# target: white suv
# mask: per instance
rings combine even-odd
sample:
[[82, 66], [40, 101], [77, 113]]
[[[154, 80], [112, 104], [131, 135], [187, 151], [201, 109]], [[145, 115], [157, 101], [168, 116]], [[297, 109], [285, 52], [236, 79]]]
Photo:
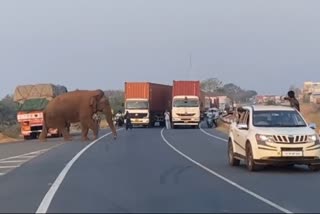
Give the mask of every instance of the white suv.
[[234, 166], [240, 165], [240, 160], [245, 160], [248, 170], [253, 171], [257, 170], [266, 165], [277, 165], [275, 164], [288, 165], [301, 164], [308, 165], [310, 170], [316, 171], [320, 170], [320, 143], [318, 134], [315, 131], [315, 124], [307, 125], [306, 121], [298, 111], [290, 107], [284, 106], [264, 106], [255, 105], [251, 106], [246, 106], [237, 108], [235, 113], [237, 117], [230, 127], [229, 134], [228, 153], [229, 165]]

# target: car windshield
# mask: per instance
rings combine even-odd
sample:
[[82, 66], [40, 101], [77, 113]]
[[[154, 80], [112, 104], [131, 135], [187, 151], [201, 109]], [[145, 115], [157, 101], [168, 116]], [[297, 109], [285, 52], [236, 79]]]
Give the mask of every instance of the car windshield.
[[307, 126], [302, 117], [295, 111], [254, 111], [253, 116], [253, 125], [257, 127], [305, 127]]
[[185, 107], [199, 107], [199, 103], [197, 99], [176, 99], [175, 101], [174, 99], [173, 106], [174, 107], [178, 107], [176, 108]]
[[127, 101], [126, 104], [126, 109], [148, 109], [149, 105], [148, 106], [148, 101]]

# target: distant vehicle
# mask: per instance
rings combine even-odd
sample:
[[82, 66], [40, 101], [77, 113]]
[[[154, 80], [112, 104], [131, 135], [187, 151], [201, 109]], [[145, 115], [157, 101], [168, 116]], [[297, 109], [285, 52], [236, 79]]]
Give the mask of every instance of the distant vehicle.
[[164, 126], [164, 112], [170, 109], [171, 100], [172, 92], [172, 86], [153, 83], [145, 82], [125, 82], [125, 112], [129, 112], [132, 124], [133, 125], [141, 125], [145, 127], [160, 126]]
[[[50, 100], [59, 95], [67, 92], [67, 88], [65, 86], [49, 84], [37, 84], [33, 85], [21, 85], [16, 87], [14, 94], [14, 100], [18, 106], [17, 120], [20, 124], [21, 129], [21, 133], [24, 137], [24, 139], [30, 139], [37, 138], [40, 134], [42, 130], [43, 116], [43, 111]], [[48, 129], [48, 136], [58, 137], [62, 135], [58, 131], [58, 129]]]
[[228, 158], [231, 166], [235, 166], [239, 165], [241, 160], [245, 161], [247, 166], [248, 170], [253, 171], [261, 169], [264, 165], [295, 165], [293, 164], [307, 165], [310, 170], [317, 171], [320, 169], [320, 144], [319, 137], [315, 130], [315, 124], [308, 125], [300, 113], [291, 107], [281, 106], [273, 106], [249, 106], [237, 107], [236, 112], [237, 120], [230, 125], [228, 148]]
[[191, 126], [194, 128], [198, 127], [201, 120], [201, 115], [205, 114], [204, 113], [205, 105], [205, 96], [201, 89], [200, 85], [200, 81], [173, 81], [172, 110], [172, 125], [174, 129], [178, 126]]

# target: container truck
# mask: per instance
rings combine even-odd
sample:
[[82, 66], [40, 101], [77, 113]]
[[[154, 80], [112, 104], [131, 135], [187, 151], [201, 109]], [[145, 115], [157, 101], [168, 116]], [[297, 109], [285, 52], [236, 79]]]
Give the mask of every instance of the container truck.
[[141, 125], [145, 127], [160, 126], [164, 126], [164, 113], [166, 110], [170, 110], [171, 102], [172, 90], [172, 86], [153, 83], [147, 82], [125, 82], [125, 112], [128, 112], [131, 118], [132, 125]]
[[[17, 117], [17, 121], [19, 122], [21, 129], [21, 134], [23, 135], [24, 139], [37, 138], [40, 134], [42, 130], [43, 118], [43, 111], [50, 100], [59, 95], [67, 92], [67, 88], [65, 86], [49, 84], [36, 84], [34, 85], [20, 85], [16, 87], [14, 94], [14, 100], [16, 103], [18, 108]], [[57, 137], [61, 135], [58, 131], [58, 129], [48, 129], [48, 136], [53, 136]]]
[[203, 115], [205, 110], [205, 94], [201, 90], [200, 81], [173, 81], [172, 117], [172, 125], [174, 129], [177, 126], [191, 126], [195, 128], [198, 127], [201, 120], [201, 115]]

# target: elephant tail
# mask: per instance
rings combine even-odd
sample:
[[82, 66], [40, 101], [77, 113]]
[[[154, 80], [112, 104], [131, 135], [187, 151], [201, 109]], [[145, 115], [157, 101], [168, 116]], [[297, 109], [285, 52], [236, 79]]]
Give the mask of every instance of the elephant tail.
[[42, 129], [42, 131], [39, 138], [41, 142], [42, 141], [46, 141], [45, 140], [47, 136], [48, 129], [46, 123], [46, 114], [44, 110], [43, 114]]

